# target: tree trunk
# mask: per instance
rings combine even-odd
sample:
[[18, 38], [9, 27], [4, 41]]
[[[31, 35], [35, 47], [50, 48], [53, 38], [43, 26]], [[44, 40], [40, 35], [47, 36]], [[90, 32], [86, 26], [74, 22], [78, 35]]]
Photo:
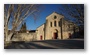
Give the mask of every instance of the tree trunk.
[[8, 37], [7, 39], [8, 35], [8, 31], [5, 31], [5, 40], [8, 41]]
[[5, 29], [5, 40], [8, 41], [8, 37], [7, 39], [8, 35], [8, 26], [6, 24]]
[[11, 38], [13, 34], [13, 32], [12, 32], [7, 36], [6, 41], [11, 41]]
[[8, 28], [6, 26], [5, 31], [5, 41], [10, 41], [11, 38], [14, 32], [13, 30], [13, 32], [9, 32]]

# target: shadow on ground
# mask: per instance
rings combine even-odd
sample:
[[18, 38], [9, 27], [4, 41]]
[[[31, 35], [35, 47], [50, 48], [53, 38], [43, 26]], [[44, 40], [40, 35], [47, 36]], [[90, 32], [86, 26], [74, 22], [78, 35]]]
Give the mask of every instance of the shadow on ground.
[[70, 39], [72, 40], [68, 39], [70, 40], [48, 40], [40, 41], [26, 42], [21, 41], [23, 42], [13, 42], [9, 45], [3, 48], [8, 49], [84, 49], [84, 40], [79, 40], [75, 39], [77, 40]]

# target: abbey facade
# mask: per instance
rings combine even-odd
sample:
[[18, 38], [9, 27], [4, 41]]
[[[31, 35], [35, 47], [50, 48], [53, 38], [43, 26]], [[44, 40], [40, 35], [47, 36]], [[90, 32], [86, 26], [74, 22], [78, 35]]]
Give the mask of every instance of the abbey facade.
[[[20, 35], [17, 37], [20, 37], [23, 42], [23, 40], [26, 41], [30, 41], [43, 40], [47, 40], [60, 39], [66, 39], [75, 37], [76, 34], [75, 33], [79, 31], [79, 29], [77, 25], [72, 22], [71, 22], [67, 20], [66, 21], [64, 16], [59, 14], [55, 12], [53, 12], [53, 13], [46, 17], [46, 22], [40, 26], [35, 30], [33, 30], [27, 31], [25, 28], [24, 32], [21, 30], [19, 31], [17, 35]], [[20, 36], [21, 34], [21, 38]], [[22, 29], [22, 28], [21, 27], [21, 29]], [[25, 32], [25, 30], [26, 30], [26, 31]], [[20, 31], [21, 31], [21, 32], [20, 33]]]
[[59, 14], [55, 12], [53, 12], [53, 13], [46, 17], [46, 23], [45, 23], [39, 27], [37, 28], [36, 32], [37, 36], [37, 40], [42, 40], [55, 39], [66, 39], [74, 37], [76, 35], [73, 36], [74, 33], [79, 31], [78, 26], [75, 26], [77, 25], [73, 23], [64, 19], [65, 17], [64, 16]]

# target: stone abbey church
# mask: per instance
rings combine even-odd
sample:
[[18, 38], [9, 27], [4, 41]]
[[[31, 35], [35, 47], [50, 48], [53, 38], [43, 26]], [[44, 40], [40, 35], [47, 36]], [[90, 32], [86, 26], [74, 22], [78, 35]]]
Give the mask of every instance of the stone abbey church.
[[43, 40], [47, 40], [60, 39], [66, 39], [75, 37], [77, 35], [75, 33], [79, 31], [79, 29], [77, 25], [72, 22], [71, 22], [67, 20], [66, 21], [64, 16], [59, 14], [55, 12], [53, 12], [53, 13], [46, 17], [46, 22], [40, 26], [35, 30], [26, 30], [26, 26], [25, 22], [22, 26], [20, 31], [16, 31], [16, 33], [12, 39], [14, 41], [30, 41]]

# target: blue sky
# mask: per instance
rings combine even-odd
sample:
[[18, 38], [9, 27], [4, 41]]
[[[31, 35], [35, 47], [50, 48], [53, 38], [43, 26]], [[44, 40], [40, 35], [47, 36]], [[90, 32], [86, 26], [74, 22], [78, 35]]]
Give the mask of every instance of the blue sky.
[[28, 17], [26, 20], [27, 31], [28, 30], [36, 30], [36, 28], [45, 23], [46, 19], [47, 16], [54, 12], [59, 12], [59, 9], [58, 8], [62, 6], [58, 4], [44, 4], [44, 9], [40, 14], [37, 20], [34, 20], [33, 17]]

